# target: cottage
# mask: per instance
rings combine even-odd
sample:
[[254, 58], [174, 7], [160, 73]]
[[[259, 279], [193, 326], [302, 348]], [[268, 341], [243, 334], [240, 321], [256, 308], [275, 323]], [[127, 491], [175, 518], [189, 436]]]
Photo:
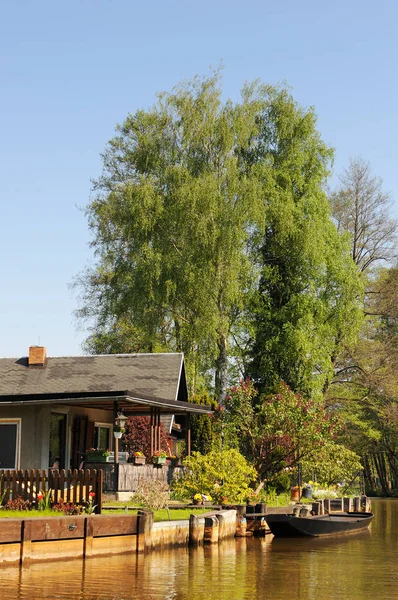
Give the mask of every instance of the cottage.
[[105, 355], [64, 357], [47, 357], [45, 346], [31, 346], [27, 357], [0, 359], [0, 469], [17, 469], [78, 468], [84, 459], [88, 447], [116, 449], [113, 429], [116, 416], [122, 412], [126, 415], [149, 415], [151, 420], [150, 434], [151, 451], [157, 451], [160, 443], [160, 424], [163, 419], [170, 432], [174, 429], [177, 435], [185, 436], [187, 453], [190, 454], [190, 415], [210, 412], [207, 407], [188, 403], [183, 354], [177, 353]]

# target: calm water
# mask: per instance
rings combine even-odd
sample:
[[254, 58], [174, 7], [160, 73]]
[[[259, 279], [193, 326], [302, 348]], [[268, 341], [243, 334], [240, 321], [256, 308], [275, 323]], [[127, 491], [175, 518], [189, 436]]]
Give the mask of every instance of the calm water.
[[377, 500], [372, 503], [375, 516], [370, 531], [332, 540], [312, 539], [282, 540], [268, 536], [264, 539], [237, 539], [219, 546], [190, 550], [184, 549], [160, 552], [145, 556], [118, 557], [91, 559], [84, 563], [80, 560], [34, 565], [24, 568], [0, 568], [0, 582], [1, 600], [41, 600], [45, 599], [90, 600], [173, 599], [208, 600], [238, 600], [260, 598], [288, 600], [359, 599], [398, 600], [398, 500]]

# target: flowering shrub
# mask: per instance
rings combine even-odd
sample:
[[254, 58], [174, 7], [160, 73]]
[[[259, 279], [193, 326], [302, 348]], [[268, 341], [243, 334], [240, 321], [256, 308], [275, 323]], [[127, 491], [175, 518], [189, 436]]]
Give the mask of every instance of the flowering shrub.
[[83, 511], [83, 507], [75, 504], [71, 502], [66, 502], [61, 498], [57, 504], [53, 505], [53, 507], [52, 507], [54, 511], [60, 512], [66, 515], [80, 515]]
[[153, 453], [153, 457], [157, 457], [166, 458], [167, 456], [166, 452], [162, 450], [158, 451], [156, 451]]
[[186, 469], [179, 479], [173, 482], [173, 488], [180, 497], [193, 497], [198, 493], [214, 498], [217, 502], [223, 497], [229, 498], [231, 502], [244, 502], [250, 489], [250, 485], [256, 478], [256, 471], [237, 450], [232, 449], [220, 452], [214, 451], [204, 455], [196, 453], [184, 460], [183, 465]]
[[193, 500], [198, 501], [206, 502], [207, 500], [208, 502], [212, 501], [212, 497], [210, 495], [206, 494], [197, 493], [193, 496]]
[[18, 496], [18, 497], [14, 499], [10, 499], [5, 503], [4, 508], [7, 510], [11, 510], [22, 511], [29, 510], [32, 508], [31, 504], [29, 500], [24, 500], [22, 497]]

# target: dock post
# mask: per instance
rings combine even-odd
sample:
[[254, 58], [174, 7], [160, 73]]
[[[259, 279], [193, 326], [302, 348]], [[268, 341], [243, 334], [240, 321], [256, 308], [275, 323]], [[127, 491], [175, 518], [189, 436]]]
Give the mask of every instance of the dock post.
[[321, 507], [320, 502], [313, 502], [312, 505], [312, 513], [315, 515], [320, 515], [321, 513]]
[[204, 530], [203, 519], [201, 519], [202, 523], [200, 523], [200, 518], [194, 515], [190, 515], [189, 524], [189, 545], [194, 546], [198, 546], [203, 543], [204, 537]]
[[218, 543], [219, 539], [219, 522], [216, 516], [205, 517], [204, 536], [204, 542], [211, 544]]
[[351, 498], [346, 497], [345, 499], [344, 497], [344, 505], [343, 510], [346, 512], [353, 512], [353, 499]]

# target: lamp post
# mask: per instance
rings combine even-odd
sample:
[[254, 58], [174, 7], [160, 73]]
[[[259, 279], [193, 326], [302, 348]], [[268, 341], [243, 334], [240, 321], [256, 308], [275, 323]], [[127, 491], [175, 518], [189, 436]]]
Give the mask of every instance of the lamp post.
[[122, 436], [124, 431], [124, 426], [126, 422], [128, 417], [124, 416], [123, 412], [118, 412], [114, 422], [115, 423], [113, 431], [115, 442], [114, 461], [117, 465], [119, 461], [119, 440]]

